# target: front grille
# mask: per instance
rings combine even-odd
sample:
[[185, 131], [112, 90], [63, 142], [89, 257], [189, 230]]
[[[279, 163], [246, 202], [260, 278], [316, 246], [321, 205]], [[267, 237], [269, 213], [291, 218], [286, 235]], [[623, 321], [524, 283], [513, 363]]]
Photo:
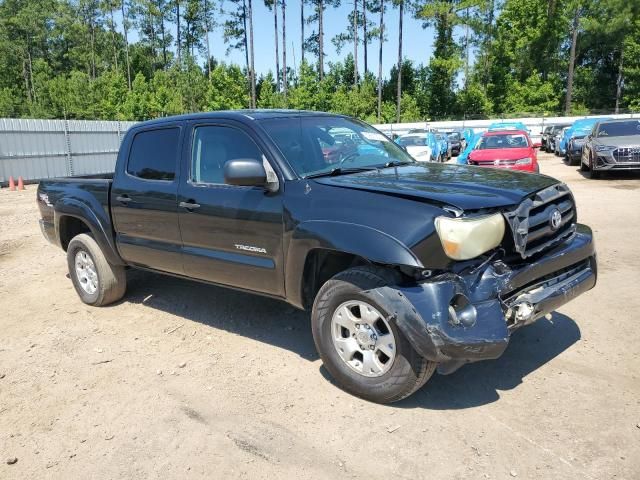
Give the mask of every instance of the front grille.
[[640, 147], [620, 147], [613, 151], [613, 156], [616, 162], [633, 163], [640, 163]]
[[476, 165], [481, 166], [497, 166], [514, 165], [516, 164], [516, 160], [489, 160], [487, 161], [478, 161], [472, 162]]
[[564, 184], [558, 184], [541, 191], [523, 201], [516, 209], [504, 214], [511, 228], [513, 235], [514, 248], [524, 259], [553, 246], [569, 238], [575, 234], [576, 212], [574, 199], [568, 187]]

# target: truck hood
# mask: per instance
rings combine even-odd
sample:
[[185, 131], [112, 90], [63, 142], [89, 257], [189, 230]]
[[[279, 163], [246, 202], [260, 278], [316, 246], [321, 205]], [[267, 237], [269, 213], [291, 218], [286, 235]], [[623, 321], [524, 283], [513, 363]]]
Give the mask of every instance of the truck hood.
[[528, 147], [522, 148], [489, 149], [473, 150], [469, 155], [469, 159], [475, 161], [513, 160], [520, 159], [531, 155], [530, 151]]
[[518, 204], [528, 195], [559, 182], [548, 176], [471, 166], [448, 164], [430, 164], [416, 164], [330, 177], [322, 177], [314, 179], [318, 183], [329, 186], [362, 190], [412, 198], [456, 207], [465, 210], [499, 207]]

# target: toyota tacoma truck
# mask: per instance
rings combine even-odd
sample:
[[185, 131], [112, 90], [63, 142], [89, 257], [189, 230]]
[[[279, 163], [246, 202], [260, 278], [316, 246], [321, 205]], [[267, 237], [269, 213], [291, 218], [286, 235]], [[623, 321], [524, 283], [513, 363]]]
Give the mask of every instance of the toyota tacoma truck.
[[[120, 300], [125, 294], [127, 268], [140, 268], [274, 297], [309, 312], [314, 342], [326, 369], [343, 389], [369, 400], [386, 404], [405, 398], [423, 386], [434, 372], [449, 374], [466, 363], [501, 357], [514, 331], [549, 313], [595, 285], [597, 268], [591, 229], [578, 223], [575, 200], [567, 186], [547, 176], [471, 166], [416, 162], [407, 152], [373, 127], [349, 117], [314, 112], [256, 110], [194, 114], [160, 119], [134, 125], [123, 139], [113, 175], [88, 178], [51, 179], [40, 183], [37, 194], [43, 236], [66, 251], [70, 278], [82, 302], [98, 307]], [[322, 151], [334, 145], [348, 131], [354, 144], [329, 163]]]

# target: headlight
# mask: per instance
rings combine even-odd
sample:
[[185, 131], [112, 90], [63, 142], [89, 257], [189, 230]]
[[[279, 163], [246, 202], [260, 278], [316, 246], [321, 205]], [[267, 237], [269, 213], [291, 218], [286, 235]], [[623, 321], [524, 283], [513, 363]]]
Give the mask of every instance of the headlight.
[[435, 219], [435, 226], [445, 252], [447, 256], [455, 260], [465, 260], [474, 258], [498, 246], [502, 241], [505, 230], [505, 222], [501, 213], [472, 218], [454, 218], [442, 216]]
[[600, 145], [596, 145], [596, 151], [600, 152], [607, 151], [612, 151], [616, 149], [617, 148], [616, 146]]
[[532, 163], [532, 159], [529, 157], [525, 157], [527, 158], [523, 158], [516, 160], [515, 164], [518, 165], [528, 165]]

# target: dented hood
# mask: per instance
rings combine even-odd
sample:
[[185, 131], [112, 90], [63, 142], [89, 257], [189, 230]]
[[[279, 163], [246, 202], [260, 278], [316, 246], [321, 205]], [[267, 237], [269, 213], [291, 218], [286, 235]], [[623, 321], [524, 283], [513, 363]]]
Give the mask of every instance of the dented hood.
[[447, 164], [424, 163], [349, 174], [332, 177], [321, 177], [314, 180], [322, 184], [335, 187], [356, 189], [424, 200], [457, 207], [464, 210], [471, 210], [498, 207], [517, 204], [530, 194], [559, 182], [548, 176], [497, 169], [461, 165]]

